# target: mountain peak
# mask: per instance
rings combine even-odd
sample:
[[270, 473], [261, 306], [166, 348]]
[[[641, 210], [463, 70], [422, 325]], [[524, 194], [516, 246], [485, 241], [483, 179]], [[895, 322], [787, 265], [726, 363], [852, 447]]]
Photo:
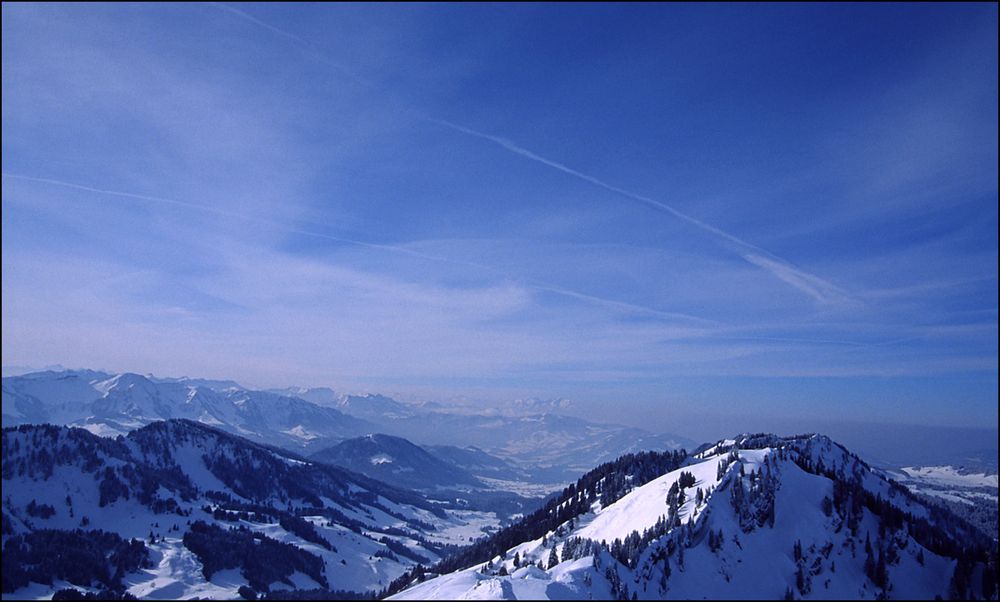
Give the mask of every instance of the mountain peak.
[[[855, 598], [948, 596], [955, 566], [972, 566], [987, 559], [996, 546], [960, 518], [920, 501], [904, 487], [888, 479], [828, 437], [814, 433], [786, 437], [758, 432], [721, 440], [690, 457], [633, 455], [591, 471], [536, 513], [434, 569], [442, 575], [398, 593], [398, 599], [487, 597], [528, 598], [627, 599], [634, 594], [644, 598], [779, 598], [783, 596]], [[955, 590], [980, 595], [976, 585], [962, 584]]]

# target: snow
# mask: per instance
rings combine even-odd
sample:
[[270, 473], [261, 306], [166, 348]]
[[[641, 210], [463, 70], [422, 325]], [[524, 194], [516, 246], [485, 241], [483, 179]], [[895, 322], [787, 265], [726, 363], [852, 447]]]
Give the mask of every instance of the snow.
[[[795, 590], [797, 565], [792, 553], [793, 542], [802, 542], [804, 565], [815, 570], [806, 577], [811, 588], [804, 597], [796, 590], [796, 598], [835, 599], [875, 598], [879, 593], [863, 572], [865, 536], [876, 539], [880, 529], [877, 517], [864, 509], [857, 538], [840, 525], [840, 516], [823, 513], [823, 498], [832, 497], [833, 482], [826, 477], [806, 472], [790, 460], [779, 460], [771, 449], [739, 450], [739, 460], [746, 474], [764, 469], [765, 459], [779, 484], [774, 494], [775, 523], [744, 532], [732, 504], [733, 489], [739, 485], [739, 466], [734, 463], [720, 481], [716, 478], [723, 454], [693, 458], [694, 462], [635, 489], [604, 509], [595, 504], [593, 512], [577, 518], [576, 528], [561, 539], [549, 532], [549, 545], [560, 547], [565, 537], [582, 537], [610, 542], [653, 526], [667, 510], [665, 500], [670, 487], [685, 470], [695, 475], [695, 486], [685, 489], [686, 501], [679, 511], [682, 524], [693, 518], [693, 536], [682, 566], [675, 553], [668, 558], [672, 572], [661, 590], [661, 565], [650, 560], [660, 544], [654, 541], [640, 556], [638, 567], [633, 572], [602, 552], [602, 566], [614, 566], [624, 584], [641, 599], [777, 599], [789, 588]], [[567, 599], [610, 598], [611, 590], [603, 571], [593, 569], [593, 556], [562, 562], [546, 572], [532, 565], [515, 570], [510, 560], [516, 552], [528, 563], [547, 559], [549, 549], [536, 540], [517, 545], [506, 552], [508, 576], [479, 573], [482, 564], [428, 580], [397, 594], [393, 599]], [[930, 553], [902, 531], [890, 536], [900, 539], [899, 562], [889, 567], [893, 598], [929, 598], [944, 594], [955, 562]], [[869, 471], [862, 475], [866, 487], [877, 492], [890, 490], [886, 482]], [[820, 441], [820, 449], [806, 448], [811, 452], [822, 453], [827, 466], [845, 459]], [[707, 545], [707, 530], [723, 532], [723, 546], [714, 551]], [[694, 495], [698, 487], [707, 492], [705, 503], [696, 509]], [[916, 561], [918, 550], [924, 554], [923, 566]], [[734, 442], [730, 440], [715, 447], [722, 450]]]
[[140, 599], [159, 599], [166, 600], [198, 597], [203, 598], [235, 598], [237, 589], [246, 583], [238, 569], [229, 569], [216, 572], [208, 582], [202, 575], [202, 565], [195, 555], [185, 548], [179, 538], [167, 538], [155, 544], [147, 544], [150, 548], [154, 568], [141, 570], [126, 577], [125, 582], [128, 591]]
[[929, 467], [906, 467], [901, 469], [907, 477], [936, 485], [948, 487], [981, 487], [998, 488], [998, 474], [966, 473], [952, 466], [931, 466]]
[[86, 423], [78, 426], [98, 436], [108, 438], [113, 438], [118, 436], [127, 434], [129, 431], [126, 429], [116, 428], [105, 423]]
[[[832, 495], [832, 480], [808, 472], [770, 448], [737, 451], [739, 460], [719, 480], [718, 469], [736, 440], [730, 438], [690, 459], [688, 464], [638, 487], [607, 507], [596, 504], [561, 537], [549, 532], [547, 543], [560, 549], [567, 536], [610, 542], [651, 527], [667, 513], [666, 496], [684, 471], [696, 478], [677, 514], [681, 522], [693, 524], [683, 567], [674, 555], [669, 560], [672, 571], [665, 590], [649, 575], [660, 567], [650, 560], [663, 541], [653, 543], [640, 554], [638, 567], [632, 572], [603, 553], [598, 560], [619, 570], [623, 582], [641, 598], [776, 598], [795, 585], [796, 562], [792, 555], [792, 542], [801, 542], [807, 563], [818, 567], [808, 598], [871, 598], [878, 594], [863, 572], [865, 536], [879, 534], [878, 519], [865, 509], [857, 538], [822, 509], [824, 499]], [[231, 598], [245, 581], [237, 570], [222, 571], [205, 581], [199, 560], [183, 546], [181, 537], [188, 518], [170, 514], [155, 515], [133, 497], [100, 507], [96, 476], [71, 465], [60, 465], [48, 479], [4, 478], [5, 510], [18, 530], [29, 520], [34, 528], [76, 529], [83, 515], [90, 519], [90, 528], [111, 530], [127, 538], [156, 533], [158, 541], [150, 546], [153, 567], [125, 576], [129, 591], [142, 599]], [[378, 541], [390, 527], [401, 529], [389, 538], [434, 561], [439, 558], [414, 539], [418, 528], [406, 521], [415, 519], [435, 525], [435, 530], [419, 534], [434, 542], [463, 544], [499, 526], [496, 513], [449, 510], [446, 518], [379, 496], [377, 503], [397, 516], [367, 503], [338, 504], [324, 497], [323, 503], [366, 525], [360, 534], [320, 516], [305, 516], [338, 551], [334, 552], [304, 540], [274, 523], [237, 521], [276, 540], [291, 543], [322, 558], [332, 587], [359, 590], [382, 588], [414, 564], [408, 560], [395, 561], [374, 556], [386, 546]], [[550, 550], [537, 539], [514, 546], [506, 555], [507, 576], [479, 573], [480, 565], [431, 579], [397, 595], [398, 599], [565, 599], [608, 598], [612, 593], [603, 569], [595, 569], [592, 557], [563, 561], [548, 571], [532, 566], [514, 568], [511, 559], [515, 552], [528, 563], [547, 559]], [[921, 546], [901, 532], [900, 562], [889, 567], [894, 597], [926, 597], [945, 593], [954, 562], [923, 550], [924, 566], [915, 561]], [[857, 463], [846, 450], [819, 436], [794, 443], [809, 459], [856, 474], [865, 488], [918, 516], [926, 516], [926, 508], [893, 490], [882, 474]], [[731, 504], [734, 488], [742, 486], [739, 463], [747, 474], [763, 470], [772, 472], [780, 485], [774, 493], [775, 523], [744, 532]], [[233, 492], [204, 465], [204, 453], [230, 453], [231, 447], [205, 437], [185, 437], [162, 462], [180, 467], [198, 489]], [[902, 474], [923, 484], [996, 489], [996, 475], [966, 474], [952, 467], [907, 467]], [[54, 504], [57, 513], [48, 519], [28, 518], [24, 509], [32, 498]], [[50, 596], [53, 588], [32, 584], [11, 595], [20, 599]], [[194, 512], [190, 520], [213, 520], [199, 509], [206, 499], [197, 498], [180, 506]], [[712, 551], [705, 541], [708, 529], [725, 533], [722, 548]], [[312, 588], [318, 585], [303, 574], [290, 577], [297, 587]], [[273, 456], [291, 465], [305, 463], [271, 450]], [[353, 493], [368, 493], [350, 481], [346, 488]], [[706, 502], [696, 505], [696, 490], [703, 490]], [[106, 466], [120, 466], [123, 461], [104, 457]], [[370, 460], [392, 463], [394, 458], [384, 454]], [[172, 492], [160, 486], [158, 497], [173, 497]], [[137, 443], [129, 442], [133, 454], [140, 455]], [[944, 491], [928, 491], [932, 495], [948, 496]], [[72, 508], [62, 501], [70, 494]]]
[[281, 431], [283, 433], [306, 441], [310, 441], [319, 437], [319, 435], [309, 431], [302, 425], [298, 425], [293, 428]]
[[208, 425], [213, 426], [225, 426], [225, 423], [218, 419], [213, 416], [207, 412], [203, 412], [197, 419], [198, 422]]
[[718, 450], [724, 448], [728, 448], [736, 444], [735, 439], [726, 439], [717, 444], [712, 446], [696, 455], [699, 458], [707, 458], [711, 456], [718, 455]]
[[[387, 548], [379, 539], [386, 536], [434, 563], [441, 559], [415, 539], [417, 534], [441, 543], [463, 544], [498, 526], [501, 520], [492, 512], [446, 510], [444, 519], [424, 509], [378, 496], [377, 503], [399, 516], [393, 516], [365, 501], [368, 490], [349, 480], [344, 483], [351, 492], [361, 495], [351, 504], [337, 504], [327, 497], [322, 500], [325, 506], [339, 510], [364, 524], [361, 534], [321, 516], [305, 516], [335, 548], [336, 552], [306, 541], [273, 523], [245, 521], [217, 521], [201, 507], [215, 504], [201, 495], [186, 502], [162, 484], [155, 494], [162, 499], [174, 497], [184, 514], [155, 514], [134, 495], [101, 507], [98, 485], [104, 466], [119, 467], [127, 463], [99, 452], [100, 463], [96, 473], [85, 472], [77, 465], [57, 465], [49, 478], [7, 475], [4, 480], [5, 513], [16, 531], [23, 532], [27, 521], [35, 528], [77, 529], [85, 515], [90, 521], [86, 528], [112, 531], [126, 538], [146, 539], [152, 531], [158, 541], [149, 545], [153, 566], [125, 576], [127, 589], [140, 598], [170, 599], [195, 597], [233, 599], [239, 586], [247, 582], [237, 571], [222, 571], [205, 581], [199, 560], [183, 546], [182, 536], [191, 521], [201, 520], [228, 528], [240, 524], [278, 540], [290, 543], [323, 559], [326, 575], [333, 587], [357, 591], [368, 591], [384, 587], [416, 563], [400, 554], [398, 561], [374, 556]], [[166, 455], [145, 456], [136, 440], [126, 438], [125, 445], [134, 459], [158, 467], [179, 467], [200, 492], [220, 491], [242, 500], [204, 465], [204, 454], [233, 454], [233, 444], [207, 430], [200, 435], [189, 436], [193, 427], [182, 427], [182, 435]], [[33, 498], [53, 505], [56, 513], [48, 518], [30, 517], [25, 509]], [[4, 437], [18, 440], [19, 454], [31, 454], [32, 433], [6, 432]], [[51, 596], [53, 589], [36, 585], [17, 592], [17, 598]], [[290, 578], [297, 586], [311, 589], [319, 586], [304, 575], [294, 575]], [[302, 461], [268, 449], [275, 458], [295, 465]], [[49, 445], [61, 446], [68, 438], [58, 434]], [[435, 526], [424, 531], [415, 520]], [[69, 494], [71, 505], [64, 502]], [[392, 536], [385, 532], [394, 527]]]
[[[504, 600], [559, 600], [610, 599], [611, 592], [592, 566], [590, 557], [563, 563], [549, 571], [544, 571], [533, 566], [519, 568], [507, 577], [488, 576], [471, 569], [436, 578], [388, 598], [394, 600], [419, 600], [426, 599], [449, 600], [470, 600], [481, 599]], [[593, 586], [584, 585], [588, 579], [593, 582]]]
[[[596, 599], [609, 599], [610, 592], [601, 582], [589, 558], [563, 563], [548, 572], [533, 566], [519, 568], [507, 577], [488, 576], [471, 569], [433, 579], [389, 598], [395, 600], [415, 600], [428, 599], [451, 600], [516, 600], [538, 600], [542, 599], [561, 600], [582, 600], [592, 596]], [[584, 584], [585, 576], [589, 576], [597, 588], [592, 589]]]
[[[225, 491], [229, 488], [205, 466], [203, 458], [204, 450], [194, 445], [188, 443], [174, 448], [173, 457], [176, 464], [182, 467], [194, 485], [203, 491], [215, 490], [220, 491]], [[242, 499], [242, 497], [234, 494], [237, 498]]]
[[82, 426], [101, 436], [115, 436], [163, 419], [185, 418], [273, 444], [302, 446], [321, 438], [335, 438], [356, 434], [360, 422], [337, 411], [293, 398], [239, 388], [214, 388], [212, 382], [193, 379], [159, 379], [128, 373], [114, 375], [92, 372], [45, 373], [3, 378], [3, 426], [27, 423], [46, 423]]
[[447, 523], [438, 525], [437, 531], [424, 535], [430, 541], [460, 545], [464, 545], [496, 530], [501, 525], [497, 513], [471, 510], [453, 510], [449, 512], [450, 519]]
[[612, 541], [616, 538], [623, 538], [634, 530], [641, 532], [646, 529], [655, 525], [658, 519], [667, 513], [666, 497], [670, 488], [680, 477], [681, 472], [691, 472], [696, 480], [695, 486], [684, 489], [686, 501], [679, 511], [680, 520], [685, 523], [688, 517], [694, 510], [696, 488], [706, 489], [717, 485], [716, 476], [721, 455], [700, 463], [684, 467], [666, 474], [629, 493], [606, 509], [600, 511], [592, 521], [579, 531], [576, 535], [598, 541]]
[[906, 467], [897, 472], [889, 472], [889, 476], [905, 484], [910, 491], [917, 493], [971, 506], [981, 505], [980, 499], [996, 503], [998, 497], [997, 474], [975, 473], [951, 466], [931, 466], [929, 467]]
[[291, 466], [307, 466], [311, 464], [306, 461], [296, 459], [283, 454], [271, 452], [271, 456]]
[[909, 486], [910, 491], [914, 493], [918, 493], [940, 498], [948, 501], [965, 504], [971, 506], [975, 506], [974, 502], [958, 495], [933, 489], [924, 489], [917, 487]]
[[55, 580], [51, 586], [34, 582], [30, 582], [27, 586], [18, 589], [10, 593], [5, 593], [1, 596], [3, 600], [48, 600], [52, 598], [54, 592], [66, 588], [71, 588], [87, 592], [93, 591], [92, 588], [87, 588], [79, 586], [63, 580]]
[[270, 585], [270, 589], [274, 591], [293, 590], [298, 589], [305, 590], [320, 589], [322, 586], [310, 577], [299, 571], [296, 571], [287, 578], [292, 582], [293, 587], [279, 581]]
[[476, 477], [488, 486], [491, 490], [508, 492], [517, 494], [523, 497], [534, 498], [545, 497], [552, 493], [562, 490], [569, 483], [532, 483], [524, 481], [520, 481], [506, 480], [481, 476]]

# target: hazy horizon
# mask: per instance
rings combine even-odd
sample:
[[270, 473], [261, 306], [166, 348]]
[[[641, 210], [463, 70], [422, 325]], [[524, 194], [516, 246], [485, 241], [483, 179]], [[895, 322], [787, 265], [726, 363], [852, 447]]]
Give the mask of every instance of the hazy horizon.
[[714, 6], [500, 5], [43, 5], [3, 4], [2, 359], [4, 366], [60, 364], [90, 369], [232, 379], [252, 387], [311, 386], [384, 393], [402, 399], [499, 405], [523, 398], [570, 399], [573, 414], [706, 439], [775, 424], [785, 431], [882, 423], [994, 432], [997, 427], [997, 5]]
[[[712, 442], [744, 433], [765, 432], [786, 436], [810, 432], [826, 435], [860, 454], [868, 461], [887, 466], [954, 464], [958, 466], [968, 465], [974, 469], [996, 468], [998, 428], [986, 425], [961, 427], [933, 424], [915, 424], [897, 420], [865, 421], [809, 417], [801, 418], [784, 416], [683, 414], [667, 416], [645, 413], [622, 413], [614, 408], [603, 413], [585, 407], [581, 409], [568, 399], [544, 400], [529, 398], [483, 403], [468, 399], [450, 400], [465, 407], [507, 413], [553, 413], [572, 416], [600, 423], [617, 424], [639, 428], [655, 433], [666, 433], [688, 438], [698, 444]], [[46, 371], [62, 372], [70, 369], [58, 364], [40, 367], [4, 366], [4, 377]], [[256, 387], [249, 383], [237, 383], [252, 388], [283, 390], [301, 386], [293, 382], [267, 387]], [[148, 372], [144, 375], [162, 379], [179, 378], [200, 379], [199, 375], [161, 375]], [[327, 387], [339, 394], [394, 394], [384, 391], [345, 391]], [[433, 399], [410, 398], [396, 395], [397, 400], [412, 403], [440, 401]]]

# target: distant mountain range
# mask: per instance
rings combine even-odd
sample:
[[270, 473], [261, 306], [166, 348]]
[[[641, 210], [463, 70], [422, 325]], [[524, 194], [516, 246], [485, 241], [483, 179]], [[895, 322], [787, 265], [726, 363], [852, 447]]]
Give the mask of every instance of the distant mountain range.
[[93, 371], [37, 372], [3, 379], [3, 426], [31, 423], [47, 423], [80, 426], [100, 435], [123, 434], [157, 420], [184, 418], [223, 429], [256, 441], [291, 448], [302, 448], [314, 441], [335, 441], [376, 430], [375, 425], [332, 408], [319, 406], [299, 398], [246, 389], [230, 381], [214, 381], [198, 379], [161, 379], [129, 373], [112, 375]]
[[646, 449], [677, 449], [694, 446], [693, 442], [680, 436], [656, 434], [630, 427], [593, 423], [565, 415], [514, 413], [506, 416], [491, 412], [474, 413], [465, 408], [450, 413], [444, 405], [419, 406], [403, 403], [382, 395], [340, 395], [327, 388], [295, 388], [262, 391], [248, 389], [233, 381], [186, 378], [160, 378], [130, 373], [112, 374], [89, 370], [39, 372], [3, 378], [3, 426], [42, 423], [80, 426], [100, 435], [119, 435], [158, 420], [183, 418], [210, 425], [259, 442], [311, 453], [351, 438], [377, 433], [402, 437], [423, 446], [474, 448], [510, 464], [506, 468], [494, 462], [495, 478], [559, 484], [571, 480], [590, 467], [624, 453]]

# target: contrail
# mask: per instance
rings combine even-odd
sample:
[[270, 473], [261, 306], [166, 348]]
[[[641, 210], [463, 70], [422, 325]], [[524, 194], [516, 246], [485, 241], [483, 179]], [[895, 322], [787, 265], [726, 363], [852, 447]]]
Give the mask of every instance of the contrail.
[[607, 299], [539, 283], [529, 279], [528, 284], [532, 289], [542, 292], [547, 292], [580, 300], [599, 305], [615, 308], [624, 309], [632, 313], [641, 313], [676, 320], [684, 320], [708, 324], [719, 325], [720, 322], [683, 313], [657, 310], [621, 301]]
[[597, 178], [573, 169], [563, 164], [539, 155], [518, 145], [509, 139], [484, 133], [467, 127], [444, 120], [426, 117], [425, 119], [468, 135], [494, 142], [509, 151], [553, 168], [630, 199], [667, 212], [676, 217], [724, 239], [759, 252], [768, 253], [766, 251], [682, 212], [665, 203], [626, 190], [607, 183]]
[[318, 61], [334, 68], [355, 81], [370, 86], [374, 84], [345, 65], [331, 58], [320, 50], [311, 42], [295, 34], [269, 24], [236, 7], [220, 2], [209, 2], [209, 6], [226, 12], [272, 32], [287, 39]]
[[739, 254], [745, 261], [772, 273], [776, 277], [820, 302], [840, 301], [849, 299], [849, 295], [837, 286], [794, 266], [789, 262], [764, 249], [678, 210], [670, 205], [616, 186], [533, 152], [505, 138], [482, 132], [444, 120], [424, 116], [424, 119], [465, 134], [492, 142], [511, 152], [570, 175], [616, 194], [669, 214], [719, 238], [754, 252]]
[[846, 301], [850, 299], [846, 293], [834, 285], [816, 276], [803, 271], [782, 260], [775, 260], [759, 255], [747, 253], [741, 255], [745, 261], [768, 271], [784, 282], [821, 302], [828, 302], [832, 300]]
[[596, 305], [673, 320], [682, 320], [718, 325], [717, 321], [678, 312], [664, 311], [630, 303], [602, 298], [558, 287], [533, 279], [517, 278], [493, 266], [467, 260], [462, 260], [421, 252], [402, 246], [376, 243], [312, 231], [294, 227], [278, 221], [215, 208], [210, 206], [164, 197], [93, 187], [67, 181], [2, 172], [2, 177], [51, 185], [93, 193], [174, 206], [206, 212], [229, 218], [244, 220], [272, 227], [293, 234], [333, 241], [345, 244], [406, 255], [430, 261], [470, 267], [495, 273], [519, 282], [525, 287], [535, 291], [550, 293], [583, 301]]
[[227, 11], [281, 36], [285, 37], [300, 44], [309, 45], [308, 41], [297, 35], [271, 25], [254, 17], [248, 13], [230, 5], [219, 2], [208, 2], [210, 6]]
[[60, 180], [2, 172], [2, 177], [47, 184], [94, 193], [165, 204], [212, 213], [218, 215], [257, 223], [277, 228], [290, 233], [329, 240], [369, 248], [391, 251], [431, 260], [459, 264], [488, 269], [488, 266], [427, 254], [400, 246], [375, 243], [342, 237], [301, 229], [273, 220], [215, 208], [210, 206], [175, 199], [93, 187]]
[[[851, 296], [841, 288], [796, 267], [788, 261], [766, 250], [679, 210], [668, 204], [608, 183], [600, 179], [533, 152], [508, 139], [479, 131], [450, 121], [431, 116], [414, 107], [405, 108], [420, 119], [467, 135], [492, 142], [513, 153], [562, 172], [636, 202], [667, 213], [708, 233], [723, 240], [753, 252], [752, 254], [740, 253], [741, 258], [755, 266], [769, 272], [780, 280], [822, 303], [851, 300]], [[374, 83], [341, 64], [332, 60], [308, 41], [297, 35], [264, 22], [241, 10], [223, 3], [213, 2], [212, 5], [290, 40], [319, 60], [334, 67], [355, 80], [375, 88]]]

